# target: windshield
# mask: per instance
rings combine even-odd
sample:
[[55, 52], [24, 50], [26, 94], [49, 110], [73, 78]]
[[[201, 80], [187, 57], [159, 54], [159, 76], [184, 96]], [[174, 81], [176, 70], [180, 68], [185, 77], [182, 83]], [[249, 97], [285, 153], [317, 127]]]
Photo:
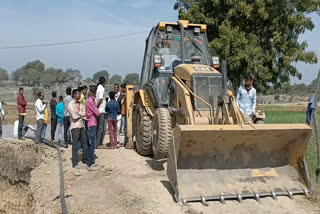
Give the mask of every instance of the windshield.
[[[163, 63], [159, 70], [172, 70], [172, 64], [174, 60], [182, 59], [181, 58], [181, 36], [177, 35], [170, 39], [161, 40], [161, 48], [159, 48], [156, 54], [160, 55], [162, 58]], [[192, 36], [186, 35], [184, 39], [185, 45], [185, 50], [186, 60], [191, 61], [192, 56], [198, 56], [201, 58], [200, 63], [203, 64], [208, 64], [207, 54], [204, 40], [202, 36]]]

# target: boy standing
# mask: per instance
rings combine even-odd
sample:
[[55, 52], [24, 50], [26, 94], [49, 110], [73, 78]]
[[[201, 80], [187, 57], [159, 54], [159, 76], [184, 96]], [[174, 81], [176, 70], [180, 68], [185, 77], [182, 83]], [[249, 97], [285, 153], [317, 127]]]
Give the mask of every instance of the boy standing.
[[88, 122], [88, 130], [89, 144], [88, 159], [88, 163], [87, 163], [89, 172], [95, 170], [99, 169], [95, 166], [95, 159], [94, 155], [96, 144], [97, 137], [97, 133], [98, 119], [100, 115], [99, 109], [97, 107], [95, 103], [96, 96], [97, 86], [93, 85], [91, 86], [90, 87], [90, 95], [86, 103], [86, 114]]
[[109, 101], [106, 106], [106, 110], [108, 121], [109, 136], [111, 147], [112, 145], [112, 149], [118, 149], [119, 147], [117, 144], [117, 118], [118, 114], [120, 111], [119, 103], [115, 100], [115, 93], [116, 92], [112, 91], [109, 93], [109, 97], [110, 101]]
[[[59, 96], [59, 103], [56, 107], [56, 113], [58, 125], [58, 131], [59, 143], [62, 144], [63, 144], [64, 140], [63, 139], [63, 125], [64, 113], [64, 109], [63, 96]], [[66, 145], [68, 145], [67, 143]]]

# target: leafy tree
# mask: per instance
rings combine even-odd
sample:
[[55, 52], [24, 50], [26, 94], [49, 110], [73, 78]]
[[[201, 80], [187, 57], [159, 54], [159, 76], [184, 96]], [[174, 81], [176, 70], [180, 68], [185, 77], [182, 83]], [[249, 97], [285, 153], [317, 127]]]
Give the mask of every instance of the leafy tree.
[[127, 74], [124, 79], [123, 82], [127, 84], [134, 85], [139, 85], [139, 74], [137, 73], [129, 73], [131, 74]]
[[37, 61], [32, 61], [14, 71], [12, 75], [12, 79], [16, 81], [22, 81], [22, 83], [28, 86], [40, 85], [41, 76], [44, 71], [45, 73], [45, 65], [39, 60], [35, 60]]
[[285, 82], [285, 83], [281, 85], [281, 89], [283, 90], [281, 90], [282, 94], [291, 94], [293, 90], [293, 87], [290, 82]]
[[23, 71], [20, 67], [19, 69], [18, 69], [13, 72], [12, 72], [11, 76], [11, 80], [18, 82], [22, 79]]
[[43, 87], [47, 89], [48, 88], [56, 83], [56, 76], [54, 74], [47, 72], [45, 72], [41, 77], [41, 83]]
[[33, 69], [38, 71], [39, 72], [43, 72], [45, 71], [45, 67], [44, 63], [39, 60], [35, 60], [35, 61], [28, 62], [24, 67], [23, 65], [23, 69], [26, 71], [30, 69]]
[[238, 88], [241, 82], [249, 72], [254, 74], [257, 80], [256, 85], [258, 91], [264, 91], [270, 83], [276, 87], [279, 87], [281, 83], [289, 82], [290, 76], [295, 76], [301, 79], [301, 74], [294, 66], [292, 62], [296, 62], [300, 61], [308, 63], [317, 63], [317, 55], [313, 52], [306, 51], [307, 46], [307, 42], [303, 41], [299, 41], [299, 36], [307, 30], [311, 30], [315, 27], [312, 21], [307, 15], [320, 10], [320, 1], [310, 0], [297, 0], [293, 1], [281, 0], [258, 0], [254, 1], [242, 0], [231, 0], [227, 1], [213, 0], [177, 0], [174, 9], [179, 10], [179, 19], [187, 19], [194, 23], [203, 23], [208, 25], [208, 32], [207, 32], [209, 43], [212, 53], [228, 61], [228, 75], [233, 84], [234, 88]]
[[59, 84], [63, 84], [68, 82], [69, 81], [68, 79], [68, 75], [62, 70], [64, 69], [56, 68], [49, 67], [51, 68], [47, 68], [46, 73], [51, 75], [52, 78], [53, 76], [54, 81], [50, 81], [52, 82], [52, 84], [58, 83]]
[[294, 93], [297, 95], [304, 95], [308, 93], [308, 86], [306, 84], [302, 83], [300, 84], [294, 84], [293, 89], [294, 87]]
[[72, 81], [79, 82], [82, 80], [82, 76], [80, 70], [76, 69], [67, 69], [66, 72], [66, 74], [68, 81]]
[[91, 78], [87, 78], [83, 81], [86, 82], [87, 84], [91, 84], [94, 83], [93, 79]]
[[108, 83], [108, 84], [113, 85], [117, 83], [118, 84], [120, 84], [122, 81], [122, 76], [115, 74], [116, 75], [112, 75]]
[[99, 78], [102, 76], [104, 76], [106, 80], [107, 84], [109, 81], [109, 79], [110, 75], [108, 71], [104, 70], [97, 72], [93, 75], [92, 81], [93, 79], [93, 82], [98, 83]]
[[65, 72], [62, 70], [60, 71], [59, 69], [58, 74], [56, 80], [58, 84], [64, 84], [69, 82], [69, 75]]
[[42, 73], [35, 69], [30, 68], [32, 69], [25, 70], [24, 72], [22, 81], [23, 83], [24, 84], [28, 86], [40, 86], [41, 78]]
[[9, 78], [8, 71], [4, 69], [0, 68], [0, 82], [5, 81], [7, 81]]

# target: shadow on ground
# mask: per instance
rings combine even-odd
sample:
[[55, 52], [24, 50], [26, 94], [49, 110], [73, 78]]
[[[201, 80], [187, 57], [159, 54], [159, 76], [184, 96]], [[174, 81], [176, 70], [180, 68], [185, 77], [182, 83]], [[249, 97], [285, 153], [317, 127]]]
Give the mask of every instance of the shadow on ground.
[[165, 164], [166, 160], [161, 160], [149, 159], [151, 160], [146, 160], [147, 164], [154, 170], [157, 171], [161, 171], [165, 170], [164, 166], [164, 162]]

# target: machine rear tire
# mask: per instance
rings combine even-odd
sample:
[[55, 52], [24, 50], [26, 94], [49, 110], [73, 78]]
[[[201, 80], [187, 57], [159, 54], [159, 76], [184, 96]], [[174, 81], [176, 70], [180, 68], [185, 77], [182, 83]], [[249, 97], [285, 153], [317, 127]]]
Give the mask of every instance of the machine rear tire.
[[141, 102], [142, 101], [139, 101], [136, 108], [135, 113], [135, 118], [136, 124], [135, 128], [136, 142], [136, 149], [139, 154], [144, 156], [148, 156], [152, 154], [152, 119], [150, 115], [149, 115], [144, 107]]
[[152, 146], [153, 154], [155, 159], [162, 159], [167, 157], [168, 147], [172, 140], [172, 129], [171, 116], [169, 111], [165, 108], [160, 108], [156, 109], [152, 124]]

